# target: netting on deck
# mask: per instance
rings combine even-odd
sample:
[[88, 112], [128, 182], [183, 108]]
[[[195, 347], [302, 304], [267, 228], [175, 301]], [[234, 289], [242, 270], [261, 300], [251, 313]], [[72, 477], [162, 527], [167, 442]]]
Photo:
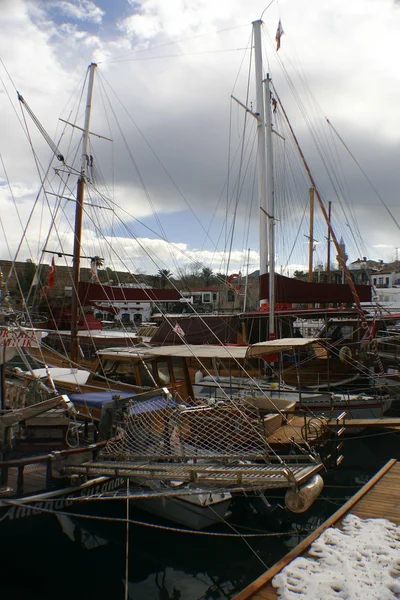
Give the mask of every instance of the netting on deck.
[[133, 401], [125, 411], [118, 441], [111, 441], [106, 448], [106, 453], [118, 459], [137, 458], [163, 460], [187, 460], [191, 458], [247, 458], [252, 457], [267, 458], [271, 451], [267, 438], [267, 423], [270, 424], [271, 416], [261, 418], [257, 409], [245, 401], [233, 403], [223, 402], [214, 406], [202, 406], [190, 407], [176, 404], [172, 399], [155, 398], [141, 403]]
[[130, 482], [142, 486], [164, 486], [165, 490], [183, 485], [206, 490], [242, 490], [284, 487], [296, 487], [322, 468], [321, 459], [313, 453], [304, 452], [299, 454], [281, 455], [274, 451], [268, 442], [271, 429], [280, 425], [284, 415], [276, 411], [261, 417], [257, 408], [244, 400], [240, 402], [223, 402], [210, 406], [203, 405], [189, 406], [177, 403], [166, 389], [160, 394], [138, 400], [127, 398], [123, 410], [113, 407], [113, 423], [117, 426], [118, 436], [111, 439], [96, 460], [86, 462], [78, 466], [66, 465], [65, 473], [85, 474], [87, 478], [101, 475], [128, 478]]

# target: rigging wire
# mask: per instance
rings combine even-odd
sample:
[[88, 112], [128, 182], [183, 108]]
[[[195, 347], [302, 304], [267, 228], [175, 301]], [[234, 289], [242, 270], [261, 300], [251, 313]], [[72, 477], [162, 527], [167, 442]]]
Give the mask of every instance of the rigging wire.
[[400, 225], [387, 205], [367, 174], [350, 149], [338, 132], [329, 119], [326, 118], [326, 121], [340, 141], [351, 157], [360, 170], [371, 187], [380, 201], [398, 229], [400, 229]]
[[104, 63], [114, 62], [118, 62], [120, 58], [123, 58], [132, 54], [136, 55], [145, 52], [169, 46], [182, 43], [209, 36], [246, 27], [249, 25], [247, 24], [226, 28], [220, 30], [214, 31], [208, 33], [200, 34], [186, 38], [169, 42], [148, 48], [140, 50], [136, 50], [132, 53], [133, 52], [126, 53], [115, 58], [102, 61]]

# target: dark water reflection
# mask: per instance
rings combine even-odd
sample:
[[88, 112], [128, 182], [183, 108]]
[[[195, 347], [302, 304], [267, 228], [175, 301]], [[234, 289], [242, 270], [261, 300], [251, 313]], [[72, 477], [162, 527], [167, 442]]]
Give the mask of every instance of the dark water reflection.
[[[345, 459], [340, 468], [327, 474], [323, 494], [306, 514], [290, 516], [289, 522], [275, 524], [278, 531], [287, 533], [278, 537], [247, 538], [248, 545], [241, 538], [211, 537], [187, 533], [183, 534], [135, 525], [130, 525], [129, 548], [129, 599], [134, 600], [190, 600], [230, 598], [265, 570], [263, 563], [269, 567], [301, 540], [307, 531], [318, 526], [381, 467], [391, 458], [400, 459], [400, 433], [385, 433], [376, 435], [347, 440], [345, 446]], [[1, 526], [1, 563], [2, 578], [1, 593], [3, 598], [56, 599], [75, 599], [120, 600], [124, 599], [126, 534], [125, 524], [47, 515], [9, 524], [7, 529]], [[101, 514], [124, 516], [123, 503], [102, 509]], [[240, 524], [266, 531], [266, 524], [249, 518]], [[152, 519], [146, 513], [135, 510], [130, 515], [132, 519], [140, 521]], [[229, 528], [223, 526], [212, 531], [231, 533]], [[299, 535], [287, 535], [295, 530]]]

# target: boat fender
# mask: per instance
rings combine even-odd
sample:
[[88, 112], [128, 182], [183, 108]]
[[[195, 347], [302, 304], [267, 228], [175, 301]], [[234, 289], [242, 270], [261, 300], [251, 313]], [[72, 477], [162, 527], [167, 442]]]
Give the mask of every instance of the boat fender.
[[297, 489], [288, 489], [285, 495], [285, 504], [289, 511], [296, 513], [304, 513], [313, 503], [320, 494], [323, 488], [324, 484], [322, 477], [318, 474], [316, 474], [305, 484]]
[[343, 346], [340, 350], [339, 353], [339, 357], [340, 361], [344, 363], [347, 362], [351, 361], [352, 357], [352, 353], [351, 349], [347, 346]]
[[204, 377], [203, 373], [201, 369], [199, 369], [195, 374], [195, 383], [199, 383], [203, 378]]

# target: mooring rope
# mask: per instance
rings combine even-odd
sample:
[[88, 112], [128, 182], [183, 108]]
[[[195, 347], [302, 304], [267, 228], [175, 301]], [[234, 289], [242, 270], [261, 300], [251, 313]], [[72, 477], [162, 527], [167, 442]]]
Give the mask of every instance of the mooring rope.
[[297, 531], [274, 532], [247, 534], [234, 534], [230, 533], [201, 531], [173, 527], [140, 521], [118, 517], [109, 517], [67, 512], [37, 507], [37, 506], [10, 500], [3, 502], [13, 506], [25, 508], [30, 508], [34, 511], [55, 516], [60, 515], [75, 518], [105, 522], [122, 523], [148, 527], [153, 529], [162, 530], [179, 533], [200, 535], [210, 537], [217, 537], [238, 538], [247, 537], [251, 538], [262, 537], [279, 537], [299, 535]]

